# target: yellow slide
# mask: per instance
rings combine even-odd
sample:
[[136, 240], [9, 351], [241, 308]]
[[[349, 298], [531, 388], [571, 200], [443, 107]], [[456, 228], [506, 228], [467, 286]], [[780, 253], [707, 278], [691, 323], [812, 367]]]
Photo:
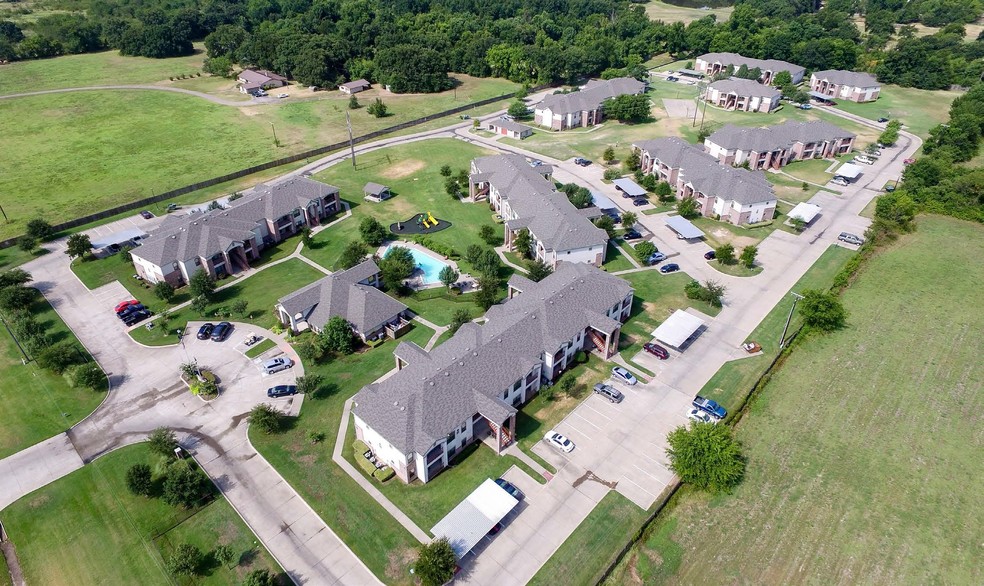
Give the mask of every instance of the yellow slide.
[[433, 216], [430, 212], [427, 212], [430, 223], [435, 226], [439, 223], [438, 222]]

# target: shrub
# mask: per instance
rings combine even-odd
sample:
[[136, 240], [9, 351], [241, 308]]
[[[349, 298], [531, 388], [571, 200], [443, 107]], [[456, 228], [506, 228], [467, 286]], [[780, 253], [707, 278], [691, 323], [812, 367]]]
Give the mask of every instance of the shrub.
[[479, 235], [481, 239], [490, 245], [495, 246], [501, 244], [501, 236], [491, 225], [482, 225], [479, 231]]
[[616, 169], [609, 168], [604, 171], [603, 178], [610, 181], [621, 177], [621, 172]]
[[220, 564], [224, 565], [228, 565], [237, 557], [234, 551], [229, 545], [219, 545], [213, 550], [212, 555], [215, 560]]
[[380, 98], [376, 98], [367, 108], [367, 112], [374, 117], [377, 118], [385, 117], [388, 112], [388, 107], [384, 104]]
[[153, 486], [151, 468], [145, 464], [135, 464], [127, 470], [126, 477], [126, 483], [128, 490], [135, 495], [142, 496], [149, 496], [152, 490]]
[[307, 439], [313, 444], [317, 444], [321, 442], [326, 438], [326, 434], [320, 431], [310, 430], [307, 435]]
[[646, 241], [636, 245], [634, 249], [634, 255], [640, 262], [644, 262], [653, 254], [657, 251], [657, 247], [652, 242]]
[[434, 540], [428, 544], [423, 544], [419, 546], [417, 558], [413, 566], [415, 574], [420, 579], [424, 586], [439, 586], [446, 583], [454, 576], [454, 570], [457, 564], [454, 552], [447, 537]]
[[175, 290], [172, 285], [164, 281], [157, 283], [154, 287], [154, 295], [166, 303], [170, 303], [175, 294]]
[[37, 239], [29, 235], [25, 235], [18, 238], [17, 242], [18, 246], [21, 250], [26, 252], [30, 252], [34, 251], [37, 247]]
[[728, 265], [735, 264], [735, 250], [732, 244], [728, 243], [720, 246], [715, 249], [715, 259], [721, 264]]
[[688, 427], [679, 427], [668, 435], [669, 447], [666, 451], [670, 461], [671, 469], [678, 474], [683, 481], [713, 493], [728, 492], [740, 483], [743, 478], [745, 470], [745, 459], [741, 451], [741, 446], [733, 437], [731, 428], [725, 425], [715, 425], [711, 423], [695, 423]]
[[806, 325], [824, 332], [830, 332], [841, 328], [845, 325], [848, 313], [835, 293], [812, 289], [804, 291], [804, 297], [801, 303], [801, 311]]
[[149, 449], [154, 453], [162, 456], [169, 457], [174, 456], [174, 451], [179, 445], [176, 436], [173, 431], [165, 427], [160, 427], [151, 432], [148, 438]]
[[84, 387], [93, 390], [99, 390], [105, 388], [106, 384], [106, 377], [101, 368], [96, 363], [87, 363], [70, 366], [65, 372], [64, 375], [69, 386], [72, 388]]
[[249, 572], [245, 577], [242, 583], [242, 586], [274, 586], [274, 578], [267, 569], [257, 569]]
[[283, 415], [279, 410], [268, 404], [257, 404], [249, 413], [248, 420], [251, 425], [254, 425], [265, 434], [270, 434], [279, 432], [283, 426]]
[[196, 547], [189, 544], [181, 544], [168, 560], [166, 565], [169, 572], [178, 576], [188, 576], [197, 574], [203, 560], [203, 553]]
[[370, 246], [376, 247], [381, 245], [386, 239], [388, 234], [385, 228], [375, 218], [370, 216], [365, 218], [361, 221], [359, 229], [363, 242]]
[[38, 365], [57, 374], [63, 374], [68, 367], [79, 363], [81, 359], [80, 354], [74, 346], [67, 343], [59, 343], [48, 347], [37, 354], [36, 361]]
[[210, 494], [211, 484], [207, 476], [199, 470], [193, 467], [185, 460], [178, 460], [171, 463], [165, 475], [163, 489], [163, 500], [169, 504], [186, 508], [190, 508], [199, 503]]

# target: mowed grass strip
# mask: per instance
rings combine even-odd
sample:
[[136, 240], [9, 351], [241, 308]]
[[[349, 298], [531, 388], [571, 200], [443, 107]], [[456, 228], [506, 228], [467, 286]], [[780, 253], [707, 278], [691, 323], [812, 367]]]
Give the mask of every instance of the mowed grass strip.
[[17, 551], [28, 584], [74, 584], [100, 586], [106, 584], [168, 585], [173, 583], [163, 567], [167, 554], [157, 550], [153, 538], [162, 534], [173, 543], [193, 543], [207, 553], [218, 544], [229, 544], [237, 555], [254, 552], [243, 557], [245, 564], [236, 568], [210, 567], [211, 574], [200, 579], [200, 584], [234, 584], [251, 568], [264, 567], [279, 573], [279, 567], [261, 547], [253, 544], [254, 536], [223, 498], [194, 513], [170, 506], [159, 498], [136, 497], [130, 494], [125, 485], [125, 473], [132, 464], [145, 463], [154, 467], [157, 461], [144, 443], [109, 453], [80, 469], [22, 498], [3, 511], [4, 526]]
[[884, 117], [901, 121], [906, 129], [922, 138], [928, 138], [930, 129], [947, 121], [950, 103], [962, 93], [955, 91], [935, 91], [889, 85], [883, 85], [877, 100], [873, 102], [857, 103], [847, 100], [838, 100], [836, 108], [873, 120]]
[[[0, 327], [0, 401], [3, 405], [3, 422], [0, 426], [0, 459], [64, 431], [91, 413], [105, 397], [105, 389], [99, 392], [84, 388], [71, 389], [63, 377], [41, 368], [34, 362], [22, 363], [23, 357], [6, 328]], [[91, 361], [91, 357], [41, 294], [36, 292], [36, 299], [30, 309], [35, 320], [44, 326], [52, 342], [73, 344], [85, 359]]]
[[[747, 479], [732, 495], [712, 499], [694, 494], [682, 499], [633, 553], [640, 563], [620, 566], [612, 584], [641, 583], [837, 583], [860, 581], [885, 584], [980, 583], [984, 577], [980, 560], [980, 528], [984, 522], [984, 502], [980, 499], [984, 462], [979, 456], [984, 373], [980, 332], [984, 326], [984, 314], [976, 310], [984, 277], [984, 227], [943, 217], [920, 217], [918, 230], [872, 259], [843, 298], [850, 315], [845, 330], [803, 340], [764, 389], [737, 430], [749, 459]], [[676, 574], [663, 581], [661, 560], [680, 559]]]

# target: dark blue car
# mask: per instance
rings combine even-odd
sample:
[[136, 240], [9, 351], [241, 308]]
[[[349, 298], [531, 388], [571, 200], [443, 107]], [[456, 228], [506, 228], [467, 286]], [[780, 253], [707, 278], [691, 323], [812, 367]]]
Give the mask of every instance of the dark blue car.
[[706, 412], [718, 418], [722, 419], [726, 417], [727, 413], [726, 409], [714, 401], [698, 395], [692, 402], [693, 406]]

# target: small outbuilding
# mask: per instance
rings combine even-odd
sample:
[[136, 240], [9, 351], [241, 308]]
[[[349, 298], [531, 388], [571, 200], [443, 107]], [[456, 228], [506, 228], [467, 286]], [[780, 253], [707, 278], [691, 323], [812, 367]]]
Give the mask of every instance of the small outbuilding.
[[632, 180], [627, 178], [621, 178], [619, 179], [614, 179], [613, 183], [617, 190], [622, 192], [625, 197], [633, 198], [646, 197], [647, 191]]
[[838, 168], [834, 173], [835, 177], [840, 177], [847, 180], [852, 181], [858, 178], [862, 174], [863, 170], [860, 166], [850, 163], [845, 163]]
[[704, 233], [691, 222], [685, 218], [677, 215], [678, 216], [668, 216], [665, 221], [667, 226], [676, 233], [680, 239], [696, 239], [704, 237]]
[[530, 127], [511, 120], [501, 119], [498, 119], [488, 122], [488, 130], [496, 134], [519, 140], [523, 139], [533, 134], [533, 129]]
[[371, 88], [371, 84], [365, 79], [360, 79], [342, 84], [339, 87], [339, 91], [349, 95], [365, 91]]
[[652, 336], [657, 340], [676, 350], [682, 351], [706, 329], [706, 324], [702, 319], [683, 310], [677, 310], [652, 332]]
[[431, 533], [438, 539], [447, 537], [456, 556], [460, 560], [497, 524], [518, 504], [518, 500], [499, 486], [491, 479], [486, 479], [480, 486], [431, 529]]
[[368, 182], [364, 188], [364, 199], [374, 202], [380, 202], [390, 198], [392, 194], [391, 194], [390, 189], [386, 186], [372, 182]]
[[811, 203], [803, 202], [798, 204], [789, 212], [788, 217], [791, 219], [797, 218], [803, 221], [807, 225], [811, 224], [820, 213], [821, 209], [821, 206]]

